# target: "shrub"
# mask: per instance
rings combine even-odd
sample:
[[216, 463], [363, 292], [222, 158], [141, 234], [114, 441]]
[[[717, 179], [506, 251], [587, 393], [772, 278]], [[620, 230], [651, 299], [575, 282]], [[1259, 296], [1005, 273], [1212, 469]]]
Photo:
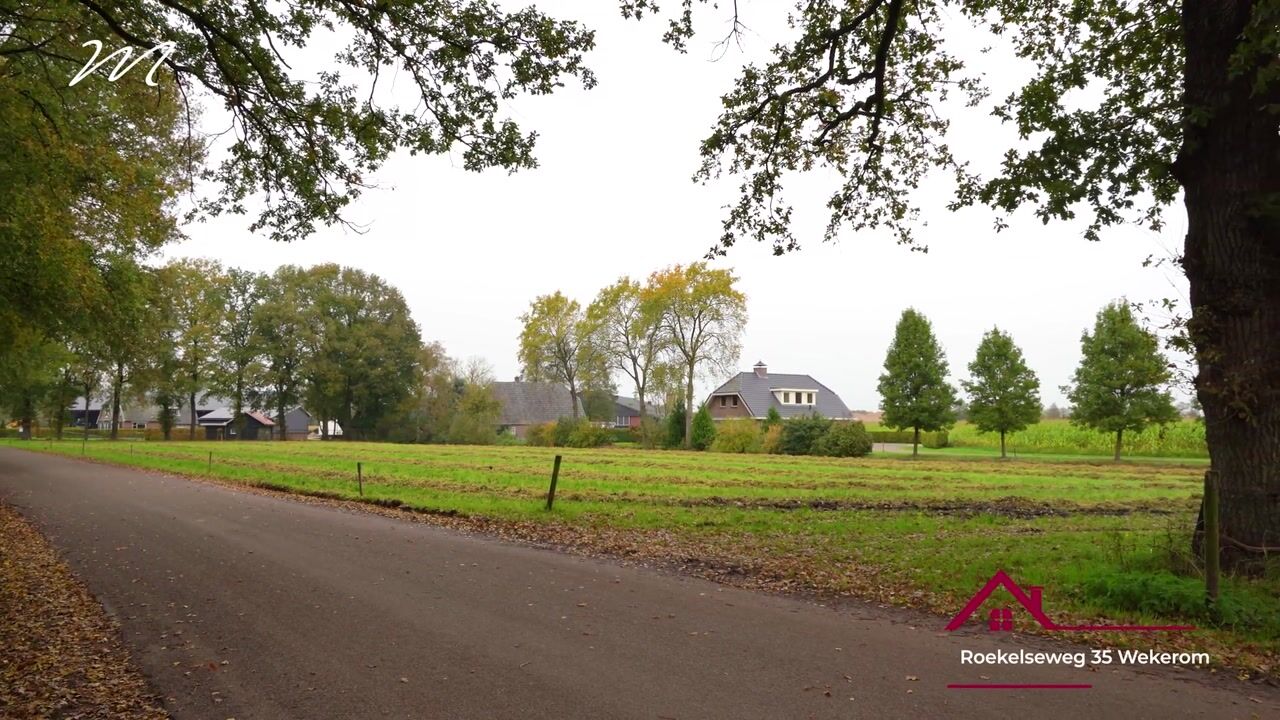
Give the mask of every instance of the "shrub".
[[549, 422], [531, 426], [526, 432], [526, 444], [533, 446], [537, 446], [550, 447], [555, 445], [555, 435], [556, 423]]
[[1135, 571], [1117, 572], [1095, 571], [1084, 578], [1083, 589], [1088, 600], [1109, 610], [1158, 617], [1179, 617], [1215, 626], [1256, 632], [1265, 636], [1274, 636], [1280, 632], [1280, 621], [1269, 598], [1235, 587], [1222, 594], [1214, 611], [1209, 610], [1205, 604], [1203, 583], [1199, 578], [1181, 577], [1165, 572], [1145, 572]]
[[527, 444], [526, 442], [509, 431], [504, 430], [497, 433], [493, 444], [501, 446], [519, 446]]
[[768, 454], [779, 454], [781, 451], [781, 438], [783, 429], [781, 423], [766, 427], [762, 437], [761, 446], [761, 451]]
[[611, 429], [602, 427], [585, 420], [580, 420], [574, 426], [564, 446], [579, 448], [594, 448], [611, 444], [612, 440]]
[[798, 455], [814, 454], [816, 444], [828, 430], [831, 425], [831, 421], [816, 414], [791, 418], [783, 423], [779, 447], [781, 454]]
[[869, 454], [872, 449], [872, 442], [862, 423], [858, 421], [833, 422], [827, 432], [819, 438], [814, 447], [815, 454], [834, 457], [861, 457]]
[[636, 429], [628, 428], [608, 428], [609, 438], [612, 443], [635, 443], [640, 441], [640, 434]]
[[740, 418], [721, 421], [716, 429], [716, 434], [710, 448], [713, 452], [732, 453], [758, 453], [763, 452], [764, 434], [756, 421], [749, 419]]
[[555, 424], [553, 430], [554, 445], [558, 447], [563, 447], [568, 446], [572, 434], [578, 426], [578, 421], [568, 417], [560, 417]]
[[715, 423], [710, 414], [707, 406], [703, 405], [694, 416], [691, 427], [690, 436], [692, 449], [701, 451], [706, 450], [710, 447], [716, 436], [716, 428]]
[[664, 446], [668, 448], [677, 448], [683, 445], [684, 437], [686, 410], [681, 400], [666, 418], [666, 434]]
[[664, 439], [663, 427], [661, 422], [653, 418], [643, 418], [641, 421], [641, 426], [639, 430], [639, 441], [642, 447], [646, 449], [653, 449], [659, 446]]
[[765, 419], [764, 424], [766, 428], [769, 428], [782, 423], [781, 415], [775, 407], [770, 407]]

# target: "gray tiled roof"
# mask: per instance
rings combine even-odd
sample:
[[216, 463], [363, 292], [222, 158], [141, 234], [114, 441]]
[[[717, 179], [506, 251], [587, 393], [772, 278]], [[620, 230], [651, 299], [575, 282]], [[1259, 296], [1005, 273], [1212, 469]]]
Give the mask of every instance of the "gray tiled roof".
[[[640, 416], [640, 410], [638, 398], [623, 396], [615, 396], [615, 403], [620, 406], [618, 413], [619, 417], [623, 417]], [[651, 398], [646, 398], [646, 413], [652, 417], [657, 418], [661, 417], [660, 412]], [[624, 408], [628, 413], [621, 412]]]
[[[566, 387], [551, 383], [517, 381], [519, 382], [492, 382], [492, 389], [494, 396], [501, 404], [502, 408], [499, 419], [499, 425], [506, 426], [536, 424], [555, 421], [563, 417], [572, 417], [574, 413], [570, 393]], [[579, 399], [578, 406], [580, 417], [586, 417]]]
[[[711, 396], [734, 393], [740, 395], [754, 417], [762, 418], [767, 415], [770, 407], [776, 408], [782, 418], [808, 415], [816, 412], [825, 417], [836, 418], [847, 418], [850, 414], [849, 409], [835, 392], [808, 375], [769, 373], [762, 378], [753, 371], [739, 373], [712, 392]], [[773, 396], [772, 389], [817, 390], [814, 405], [784, 405]]]

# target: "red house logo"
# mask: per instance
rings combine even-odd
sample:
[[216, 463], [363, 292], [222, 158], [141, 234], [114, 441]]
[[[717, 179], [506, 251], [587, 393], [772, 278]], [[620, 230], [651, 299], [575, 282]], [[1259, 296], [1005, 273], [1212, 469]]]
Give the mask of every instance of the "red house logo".
[[[998, 570], [992, 577], [968, 602], [946, 627], [949, 632], [960, 628], [974, 613], [978, 611], [995, 590], [1002, 587], [1046, 630], [1083, 632], [1096, 631], [1149, 632], [1158, 631], [1184, 631], [1195, 630], [1194, 626], [1098, 625], [1063, 626], [1053, 621], [1043, 610], [1043, 587], [1038, 586], [1020, 587], [1004, 570]], [[988, 631], [1013, 631], [1013, 610], [1009, 606], [992, 610], [988, 618]]]

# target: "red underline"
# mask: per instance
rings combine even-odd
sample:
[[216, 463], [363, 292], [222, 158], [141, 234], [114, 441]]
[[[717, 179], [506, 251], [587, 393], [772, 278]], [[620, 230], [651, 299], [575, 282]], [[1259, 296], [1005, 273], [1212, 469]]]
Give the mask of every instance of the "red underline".
[[948, 684], [947, 689], [1005, 689], [1009, 690], [1016, 689], [1089, 689], [1093, 687], [1091, 684]]
[[1196, 631], [1196, 626], [1124, 626], [1120, 625], [1112, 626], [1085, 626], [1056, 626], [1048, 629], [1057, 631], [1094, 632], [1102, 631], [1121, 632], [1147, 632], [1170, 631]]

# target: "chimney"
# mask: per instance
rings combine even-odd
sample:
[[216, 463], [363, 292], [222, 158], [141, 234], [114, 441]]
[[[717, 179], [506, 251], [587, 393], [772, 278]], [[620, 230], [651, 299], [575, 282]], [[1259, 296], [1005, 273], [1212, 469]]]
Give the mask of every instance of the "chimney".
[[1032, 604], [1031, 612], [1038, 614], [1043, 613], [1042, 603], [1043, 593], [1043, 588], [1039, 586], [1032, 586], [1027, 588], [1028, 593]]
[[758, 361], [753, 368], [754, 372], [757, 377], [763, 378], [767, 378], [767, 368], [766, 364], [762, 361]]

